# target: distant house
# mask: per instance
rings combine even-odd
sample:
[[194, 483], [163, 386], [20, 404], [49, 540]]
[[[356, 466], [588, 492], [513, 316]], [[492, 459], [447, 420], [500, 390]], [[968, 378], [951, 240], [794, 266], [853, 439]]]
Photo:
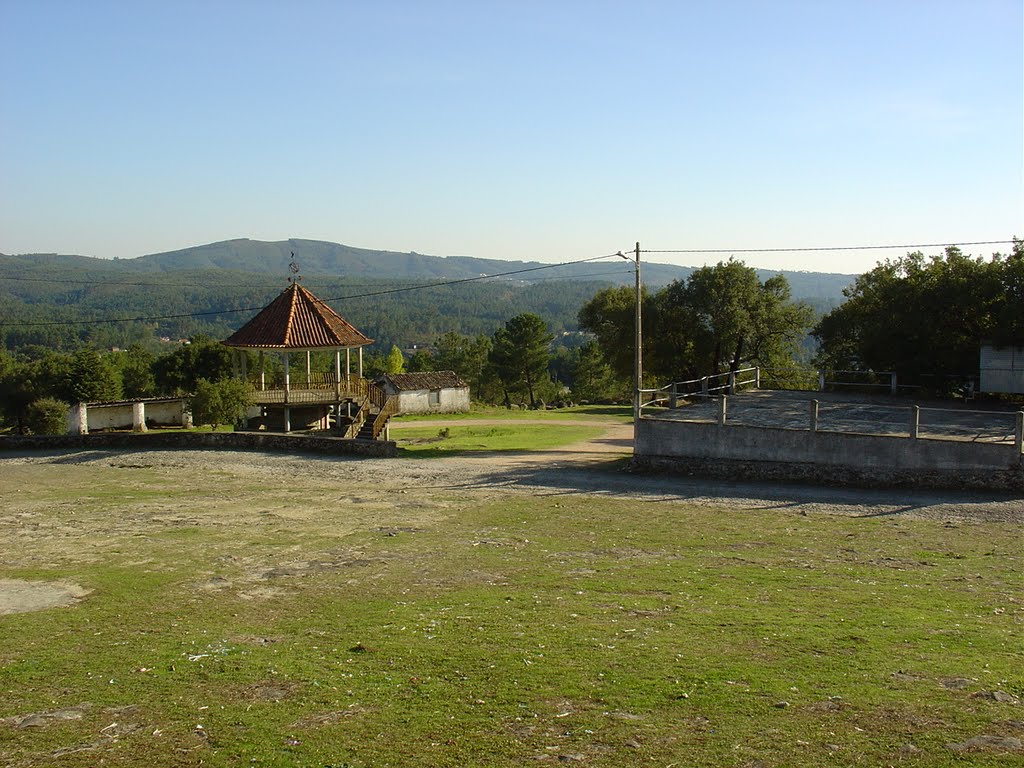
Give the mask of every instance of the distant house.
[[980, 376], [979, 389], [983, 392], [993, 393], [1024, 394], [1024, 344], [1016, 344], [1004, 346], [998, 346], [991, 344], [982, 344], [980, 352]]
[[469, 386], [452, 371], [400, 374], [385, 374], [376, 380], [389, 396], [398, 396], [398, 414], [433, 413], [452, 413], [465, 412], [470, 409], [470, 399]]

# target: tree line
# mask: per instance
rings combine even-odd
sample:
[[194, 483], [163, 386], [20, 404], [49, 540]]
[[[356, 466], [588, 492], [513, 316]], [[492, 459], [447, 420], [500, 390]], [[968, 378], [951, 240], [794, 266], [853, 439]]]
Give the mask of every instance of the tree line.
[[[655, 291], [644, 289], [640, 297], [644, 331], [644, 376], [648, 386], [696, 378], [754, 364], [776, 372], [779, 379], [817, 365], [837, 370], [894, 371], [904, 380], [931, 374], [976, 374], [980, 344], [1024, 344], [1024, 241], [1015, 239], [1011, 253], [985, 259], [966, 255], [954, 246], [929, 259], [917, 252], [878, 264], [845, 291], [847, 301], [818, 318], [811, 307], [792, 298], [787, 280], [781, 275], [761, 280], [754, 269], [735, 259], [696, 269], [687, 277]], [[396, 344], [367, 352], [365, 374], [451, 370], [467, 381], [477, 402], [536, 405], [561, 400], [604, 402], [629, 399], [633, 386], [635, 293], [632, 287], [598, 289], [578, 310], [578, 334], [529, 311], [512, 316], [490, 334], [447, 330], [406, 356]], [[31, 431], [62, 403], [194, 393], [201, 382], [214, 383], [232, 378], [230, 350], [206, 335], [195, 334], [188, 343], [158, 356], [138, 342], [125, 350], [103, 354], [88, 345], [69, 352], [29, 344], [12, 353], [0, 351], [0, 415], [8, 426]], [[333, 354], [313, 354], [314, 370], [333, 370]], [[820, 345], [813, 356], [805, 350], [808, 334]], [[275, 356], [267, 356], [270, 375], [280, 365]], [[248, 370], [257, 369], [254, 355]]]

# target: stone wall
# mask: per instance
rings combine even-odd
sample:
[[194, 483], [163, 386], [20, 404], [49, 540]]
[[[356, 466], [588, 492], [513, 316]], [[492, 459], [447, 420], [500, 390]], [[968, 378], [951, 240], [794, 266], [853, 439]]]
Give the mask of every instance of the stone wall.
[[889, 487], [971, 488], [1024, 491], [1024, 459], [1015, 445], [872, 435], [700, 423], [642, 418], [637, 429], [634, 452], [634, 467], [668, 469], [688, 474], [743, 479], [796, 481], [835, 485], [852, 485]]
[[305, 435], [258, 432], [158, 432], [141, 433], [111, 432], [84, 435], [32, 436], [9, 435], [0, 437], [0, 450], [17, 450], [92, 449], [109, 448], [142, 450], [159, 449], [187, 450], [192, 449], [240, 449], [292, 453], [308, 453], [378, 457], [393, 457], [398, 454], [394, 441], [369, 441]]

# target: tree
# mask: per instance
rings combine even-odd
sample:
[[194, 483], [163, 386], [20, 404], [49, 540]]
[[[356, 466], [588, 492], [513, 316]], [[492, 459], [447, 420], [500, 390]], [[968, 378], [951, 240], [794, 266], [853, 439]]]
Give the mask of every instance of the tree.
[[396, 345], [392, 345], [390, 350], [384, 359], [384, 372], [390, 374], [398, 374], [402, 372], [404, 367], [405, 362], [403, 354]]
[[74, 352], [62, 389], [62, 399], [73, 403], [117, 400], [122, 397], [122, 389], [120, 377], [108, 357], [102, 356], [94, 349], [84, 348]]
[[156, 357], [140, 345], [134, 344], [127, 350], [115, 356], [115, 364], [119, 369], [122, 382], [123, 395], [128, 398], [150, 397], [156, 393], [156, 382], [152, 370]]
[[224, 379], [214, 382], [201, 379], [195, 384], [195, 391], [190, 400], [190, 405], [194, 424], [210, 424], [213, 431], [221, 424], [233, 424], [244, 416], [248, 407], [252, 404], [252, 397], [246, 383], [236, 379]]
[[1010, 256], [995, 255], [989, 260], [964, 255], [957, 247], [948, 247], [942, 256], [927, 258], [919, 251], [881, 263], [860, 277], [844, 292], [848, 299], [821, 319], [812, 332], [821, 345], [817, 362], [822, 366], [840, 370], [893, 371], [907, 381], [931, 374], [971, 375], [977, 372], [979, 348], [983, 340], [1010, 345], [1024, 337], [1024, 241], [1016, 239]]
[[432, 370], [452, 370], [469, 385], [474, 398], [486, 402], [494, 402], [501, 399], [504, 391], [489, 361], [489, 356], [492, 345], [491, 339], [483, 335], [472, 337], [453, 332], [446, 332], [437, 340]]
[[406, 362], [406, 370], [411, 373], [418, 372], [425, 372], [434, 370], [434, 358], [424, 349], [417, 349], [409, 358]]
[[[642, 294], [644, 373], [662, 380], [682, 380], [739, 368], [744, 362], [779, 367], [791, 361], [812, 317], [811, 309], [791, 300], [787, 281], [780, 275], [761, 283], [755, 270], [732, 260], [696, 270], [684, 281], [677, 281], [652, 295]], [[580, 310], [580, 326], [594, 334], [598, 347], [618, 379], [628, 381], [633, 378], [635, 339], [635, 293], [626, 287], [600, 291]]]
[[664, 311], [670, 316], [676, 316], [689, 344], [687, 351], [696, 365], [696, 372], [701, 375], [737, 370], [747, 361], [770, 367], [791, 360], [799, 341], [812, 321], [812, 311], [804, 305], [791, 301], [788, 282], [780, 275], [767, 279], [762, 285], [755, 270], [738, 261], [731, 260], [698, 269], [683, 283], [676, 281], [665, 290]]
[[28, 407], [25, 420], [25, 425], [32, 434], [49, 435], [64, 434], [67, 430], [67, 422], [68, 404], [55, 398], [45, 397], [33, 401]]
[[157, 388], [161, 392], [168, 394], [181, 394], [192, 392], [201, 378], [212, 382], [231, 378], [233, 371], [230, 350], [222, 344], [202, 335], [194, 335], [188, 343], [158, 358], [152, 365]]
[[526, 390], [531, 407], [537, 407], [535, 394], [539, 383], [546, 380], [550, 344], [554, 337], [549, 333], [543, 320], [536, 315], [525, 313], [511, 318], [504, 326], [495, 332], [489, 359], [505, 389], [507, 402], [509, 392]]
[[601, 351], [598, 342], [591, 340], [578, 349], [574, 362], [572, 391], [575, 399], [596, 402], [619, 399], [625, 397], [630, 388], [629, 380], [616, 377]]

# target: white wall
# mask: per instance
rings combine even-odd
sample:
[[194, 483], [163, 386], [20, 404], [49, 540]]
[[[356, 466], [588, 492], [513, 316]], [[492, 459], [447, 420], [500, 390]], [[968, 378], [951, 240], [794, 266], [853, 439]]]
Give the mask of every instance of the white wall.
[[405, 391], [398, 394], [400, 414], [427, 413], [458, 413], [470, 411], [470, 400], [468, 388], [448, 388], [439, 390], [439, 403], [431, 406], [429, 396], [430, 390]]

